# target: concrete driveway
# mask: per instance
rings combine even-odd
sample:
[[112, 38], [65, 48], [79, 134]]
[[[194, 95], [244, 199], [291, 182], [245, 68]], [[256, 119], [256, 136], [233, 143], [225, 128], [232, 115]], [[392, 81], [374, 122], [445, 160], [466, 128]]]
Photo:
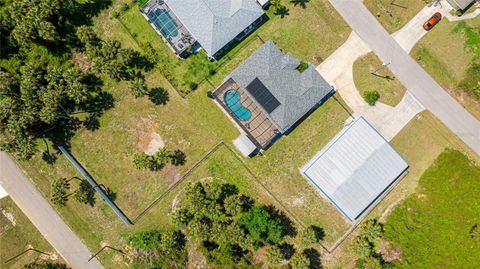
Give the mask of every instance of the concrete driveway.
[[478, 154], [480, 155], [480, 122], [476, 119], [453, 99], [437, 82], [430, 77], [420, 65], [411, 58], [408, 54], [386, 31], [363, 4], [360, 0], [329, 0], [332, 4], [356, 33], [376, 54], [383, 62], [391, 63], [388, 67], [407, 89], [424, 107], [430, 111], [463, 141]]

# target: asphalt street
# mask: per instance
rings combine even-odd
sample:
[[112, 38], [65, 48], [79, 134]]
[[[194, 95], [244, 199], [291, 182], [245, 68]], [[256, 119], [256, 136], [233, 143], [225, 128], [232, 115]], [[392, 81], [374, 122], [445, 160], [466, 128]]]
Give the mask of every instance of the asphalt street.
[[403, 84], [425, 108], [429, 110], [471, 148], [480, 156], [480, 122], [477, 120], [450, 96], [439, 84], [430, 77], [420, 65], [409, 56], [381, 25], [364, 5], [360, 0], [329, 0], [349, 25], [358, 35], [377, 55]]
[[0, 184], [7, 192], [13, 200], [45, 238], [56, 250], [68, 264], [71, 267], [75, 269], [100, 269], [104, 267], [95, 258], [88, 262], [91, 253], [88, 249], [77, 236], [61, 218], [29, 180], [11, 158], [8, 154], [0, 151]]

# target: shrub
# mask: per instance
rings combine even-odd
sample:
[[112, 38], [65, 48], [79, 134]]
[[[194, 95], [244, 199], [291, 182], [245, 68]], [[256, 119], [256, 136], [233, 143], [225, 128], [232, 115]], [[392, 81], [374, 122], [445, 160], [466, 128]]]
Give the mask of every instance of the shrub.
[[212, 91], [207, 91], [207, 97], [213, 99], [213, 95]]
[[305, 61], [300, 61], [300, 63], [298, 67], [297, 68], [298, 71], [302, 73], [303, 72], [308, 69], [309, 65], [308, 67], [308, 63], [304, 62]]
[[373, 251], [373, 249], [371, 243], [364, 237], [359, 236], [355, 238], [353, 242], [351, 243], [350, 247], [353, 253], [357, 255], [358, 257], [363, 258], [372, 255]]
[[471, 229], [469, 233], [471, 238], [475, 240], [480, 241], [480, 226], [478, 225], [474, 225]]
[[195, 90], [198, 88], [198, 84], [194, 82], [191, 82], [189, 85], [190, 90], [194, 91]]
[[372, 106], [375, 105], [376, 101], [379, 99], [380, 95], [377, 91], [366, 91], [363, 93], [363, 97], [366, 102], [370, 105]]
[[134, 234], [127, 239], [127, 243], [133, 246], [143, 250], [150, 250], [155, 248], [159, 246], [160, 244], [161, 236], [161, 232], [157, 230], [152, 230], [148, 231], [141, 231]]

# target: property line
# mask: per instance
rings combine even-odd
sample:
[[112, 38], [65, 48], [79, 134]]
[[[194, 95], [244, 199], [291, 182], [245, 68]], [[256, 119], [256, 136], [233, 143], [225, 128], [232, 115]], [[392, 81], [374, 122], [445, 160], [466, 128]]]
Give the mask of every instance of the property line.
[[212, 147], [208, 152], [191, 167], [182, 175], [182, 177], [171, 186], [163, 193], [159, 196], [149, 205], [133, 219], [134, 224], [135, 223], [137, 222], [147, 213], [159, 202], [174, 189], [181, 183], [183, 182], [186, 177], [206, 159], [218, 149], [223, 143], [223, 141], [221, 141], [221, 142]]

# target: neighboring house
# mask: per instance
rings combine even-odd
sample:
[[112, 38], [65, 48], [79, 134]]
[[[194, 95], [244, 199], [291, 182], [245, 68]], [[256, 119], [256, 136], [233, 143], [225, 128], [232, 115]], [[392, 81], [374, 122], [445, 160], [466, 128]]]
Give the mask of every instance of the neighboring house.
[[210, 58], [214, 59], [221, 55], [235, 40], [241, 40], [255, 29], [255, 25], [259, 25], [262, 19], [264, 12], [258, 3], [254, 0], [151, 0], [142, 8], [142, 12], [168, 43], [175, 53], [182, 57], [188, 54], [188, 49], [193, 46], [193, 50], [195, 50], [195, 44], [203, 48]]
[[[284, 53], [278, 49], [272, 41], [268, 41], [251, 55], [247, 60], [229, 75], [225, 79], [223, 83], [213, 94], [214, 98], [235, 121], [256, 148], [265, 149], [279, 137], [289, 132], [297, 122], [327, 99], [334, 90], [316, 70], [314, 66], [310, 64], [302, 73], [297, 69], [301, 63], [289, 53]], [[252, 154], [245, 149], [252, 149], [251, 145], [242, 147], [237, 144], [246, 142], [245, 138], [236, 141], [235, 145], [246, 155]]]
[[474, 0], [447, 0], [447, 1], [451, 6], [457, 10], [464, 10], [468, 7], [473, 3], [476, 1]]

